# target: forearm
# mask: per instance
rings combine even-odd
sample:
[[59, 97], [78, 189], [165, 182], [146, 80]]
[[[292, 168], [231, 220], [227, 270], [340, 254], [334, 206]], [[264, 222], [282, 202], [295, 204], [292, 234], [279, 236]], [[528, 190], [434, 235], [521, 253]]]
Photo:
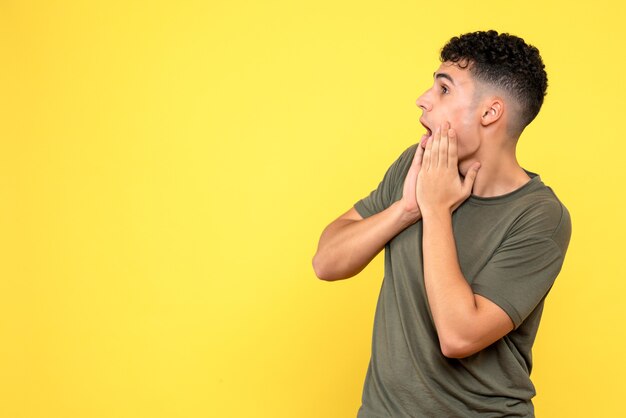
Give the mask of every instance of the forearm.
[[325, 229], [321, 235], [317, 251], [313, 260], [313, 266], [318, 277], [325, 280], [337, 280], [351, 277], [359, 273], [384, 247], [387, 242], [407, 227], [421, 219], [419, 214], [407, 214], [399, 200], [383, 211], [361, 220], [354, 220], [340, 219], [334, 222]]
[[462, 179], [458, 170], [458, 155], [456, 134], [447, 123], [435, 132], [434, 141], [429, 141], [423, 157], [423, 165], [419, 172], [416, 184], [416, 199], [422, 212], [423, 231], [422, 244], [425, 288], [430, 309], [437, 332], [442, 353], [447, 357], [462, 358], [476, 353], [501, 338], [513, 329], [514, 325], [507, 313], [497, 304], [481, 295], [476, 295], [464, 276], [459, 263], [453, 231], [452, 214], [470, 195], [480, 167], [480, 162], [474, 162]]
[[474, 322], [477, 312], [476, 300], [473, 292], [460, 269], [452, 227], [451, 214], [445, 211], [426, 216], [423, 221], [423, 248], [425, 287], [431, 311], [439, 337], [443, 353], [450, 352], [452, 347], [461, 347], [468, 344], [468, 336], [472, 335]]

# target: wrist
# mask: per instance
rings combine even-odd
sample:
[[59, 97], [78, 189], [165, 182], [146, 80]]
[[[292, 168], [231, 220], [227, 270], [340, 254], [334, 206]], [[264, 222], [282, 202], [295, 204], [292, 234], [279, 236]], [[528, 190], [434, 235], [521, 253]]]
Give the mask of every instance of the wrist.
[[391, 205], [396, 215], [398, 220], [402, 225], [406, 227], [411, 225], [417, 222], [422, 218], [422, 214], [420, 209], [417, 205], [409, 208], [402, 200], [398, 200]]
[[452, 210], [445, 207], [431, 207], [425, 206], [427, 207], [421, 208], [421, 215], [422, 219], [426, 220], [435, 219], [446, 219], [451, 218], [452, 214]]

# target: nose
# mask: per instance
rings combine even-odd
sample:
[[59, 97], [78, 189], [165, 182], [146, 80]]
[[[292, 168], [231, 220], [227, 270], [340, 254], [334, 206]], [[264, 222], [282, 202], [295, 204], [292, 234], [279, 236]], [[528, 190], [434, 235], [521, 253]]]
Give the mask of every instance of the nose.
[[416, 101], [416, 105], [424, 111], [430, 111], [432, 108], [432, 103], [428, 100], [427, 96], [427, 92], [424, 92]]

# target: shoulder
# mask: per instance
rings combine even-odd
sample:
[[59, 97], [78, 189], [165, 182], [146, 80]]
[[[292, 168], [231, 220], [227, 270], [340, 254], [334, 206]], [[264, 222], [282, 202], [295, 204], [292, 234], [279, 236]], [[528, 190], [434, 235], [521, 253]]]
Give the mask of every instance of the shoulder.
[[410, 167], [415, 155], [419, 143], [415, 143], [405, 148], [392, 164], [389, 169], [389, 173], [397, 183], [404, 179]]
[[563, 253], [566, 251], [571, 235], [571, 219], [570, 214], [567, 208], [557, 196], [551, 188], [542, 183], [532, 192], [522, 197], [518, 203], [524, 207], [514, 226], [514, 231], [521, 234], [554, 241]]
[[398, 159], [398, 161], [402, 163], [404, 167], [405, 166], [410, 166], [411, 163], [415, 155], [416, 150], [419, 145], [419, 143], [415, 143], [407, 147], [402, 153]]

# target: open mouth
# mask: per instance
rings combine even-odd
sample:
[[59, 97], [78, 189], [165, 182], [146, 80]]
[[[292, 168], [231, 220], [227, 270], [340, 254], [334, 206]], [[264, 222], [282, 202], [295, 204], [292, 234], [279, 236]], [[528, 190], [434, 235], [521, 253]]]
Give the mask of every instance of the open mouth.
[[423, 125], [426, 130], [426, 133], [422, 135], [420, 142], [424, 144], [427, 139], [432, 136], [432, 131], [420, 118], [420, 123]]
[[426, 129], [429, 136], [432, 135], [432, 131], [425, 122], [421, 119], [419, 120], [420, 122]]

